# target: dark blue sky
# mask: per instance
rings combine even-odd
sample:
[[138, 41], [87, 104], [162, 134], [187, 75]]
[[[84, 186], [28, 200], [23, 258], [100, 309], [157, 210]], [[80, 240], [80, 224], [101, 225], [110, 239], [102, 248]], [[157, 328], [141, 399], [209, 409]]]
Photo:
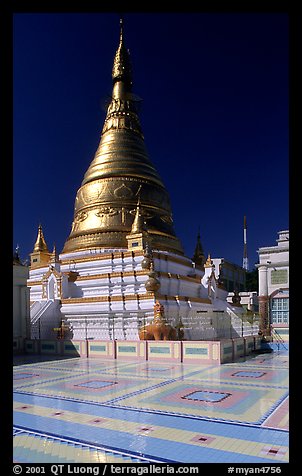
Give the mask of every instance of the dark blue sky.
[[[248, 249], [250, 268], [258, 261], [257, 248], [274, 244], [279, 231], [288, 227], [288, 14], [272, 13], [129, 13], [124, 14], [125, 42], [131, 53], [134, 79], [133, 92], [143, 99], [140, 116], [149, 155], [160, 174], [170, 195], [176, 232], [183, 244], [187, 256], [192, 257], [199, 227], [205, 252], [241, 265], [243, 250], [243, 216], [247, 215], [248, 231]], [[13, 136], [14, 158], [14, 246], [19, 243], [21, 256], [25, 259], [32, 250], [40, 221], [50, 249], [55, 242], [60, 253], [71, 229], [75, 196], [98, 145], [105, 115], [105, 103], [112, 90], [111, 69], [119, 38], [119, 17], [117, 13], [18, 14], [14, 15], [13, 39], [14, 69], [14, 127]]]

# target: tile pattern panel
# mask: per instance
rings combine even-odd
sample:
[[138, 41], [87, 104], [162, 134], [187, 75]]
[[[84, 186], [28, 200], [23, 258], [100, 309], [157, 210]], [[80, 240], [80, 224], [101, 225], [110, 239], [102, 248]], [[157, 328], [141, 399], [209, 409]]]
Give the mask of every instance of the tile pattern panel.
[[91, 358], [40, 358], [36, 356], [16, 357], [14, 372], [14, 461], [30, 463], [89, 463], [144, 463], [148, 462], [189, 463], [285, 463], [289, 461], [288, 438], [288, 352], [257, 355], [237, 363], [231, 363], [220, 366], [173, 362], [120, 361]]

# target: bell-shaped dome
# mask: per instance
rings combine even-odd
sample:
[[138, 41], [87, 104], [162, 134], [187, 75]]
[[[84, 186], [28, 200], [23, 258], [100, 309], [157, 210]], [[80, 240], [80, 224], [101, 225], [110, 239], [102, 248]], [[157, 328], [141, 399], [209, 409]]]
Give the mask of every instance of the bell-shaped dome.
[[91, 248], [127, 248], [127, 242], [126, 237], [131, 231], [136, 212], [138, 199], [145, 226], [151, 239], [153, 248], [183, 254], [182, 247], [174, 232], [172, 216], [169, 196], [159, 175], [149, 158], [146, 149], [137, 110], [137, 101], [132, 93], [132, 76], [129, 51], [124, 47], [123, 31], [121, 26], [120, 42], [116, 53], [112, 72], [113, 88], [111, 101], [108, 107], [99, 145], [76, 196], [74, 214], [71, 233], [65, 244], [63, 252], [67, 252]]

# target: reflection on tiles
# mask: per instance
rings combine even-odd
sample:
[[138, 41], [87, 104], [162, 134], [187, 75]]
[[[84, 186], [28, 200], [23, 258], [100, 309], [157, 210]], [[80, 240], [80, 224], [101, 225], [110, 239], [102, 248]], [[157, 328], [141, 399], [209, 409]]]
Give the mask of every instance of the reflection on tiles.
[[36, 357], [17, 357], [14, 368], [14, 461], [32, 463], [52, 462], [87, 463], [144, 463], [148, 462], [187, 463], [265, 463], [288, 462], [288, 353], [284, 352], [258, 355], [245, 361], [221, 365], [205, 365], [170, 363], [104, 361], [96, 359], [66, 358], [49, 360]]

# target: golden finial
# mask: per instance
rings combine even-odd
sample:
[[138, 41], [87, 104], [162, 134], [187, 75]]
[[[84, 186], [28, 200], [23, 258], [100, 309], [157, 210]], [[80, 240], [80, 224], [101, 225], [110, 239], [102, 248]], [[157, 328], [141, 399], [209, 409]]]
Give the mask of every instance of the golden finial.
[[131, 234], [140, 233], [143, 231], [144, 227], [143, 215], [142, 214], [140, 204], [140, 197], [138, 197], [138, 199], [135, 216], [134, 219], [131, 230]]
[[114, 82], [121, 81], [127, 84], [129, 88], [132, 84], [132, 75], [130, 59], [129, 51], [125, 48], [124, 44], [123, 31], [123, 20], [124, 19], [120, 18], [120, 39], [118, 48], [115, 55], [114, 60], [112, 72], [112, 78]]
[[121, 15], [120, 20], [120, 44], [123, 40], [123, 18]]
[[204, 266], [205, 267], [212, 267], [212, 262], [211, 257], [209, 252], [208, 257]]
[[38, 233], [36, 241], [34, 247], [34, 251], [44, 251], [49, 252], [45, 239], [43, 233], [42, 226], [43, 225], [39, 224], [38, 229]]

